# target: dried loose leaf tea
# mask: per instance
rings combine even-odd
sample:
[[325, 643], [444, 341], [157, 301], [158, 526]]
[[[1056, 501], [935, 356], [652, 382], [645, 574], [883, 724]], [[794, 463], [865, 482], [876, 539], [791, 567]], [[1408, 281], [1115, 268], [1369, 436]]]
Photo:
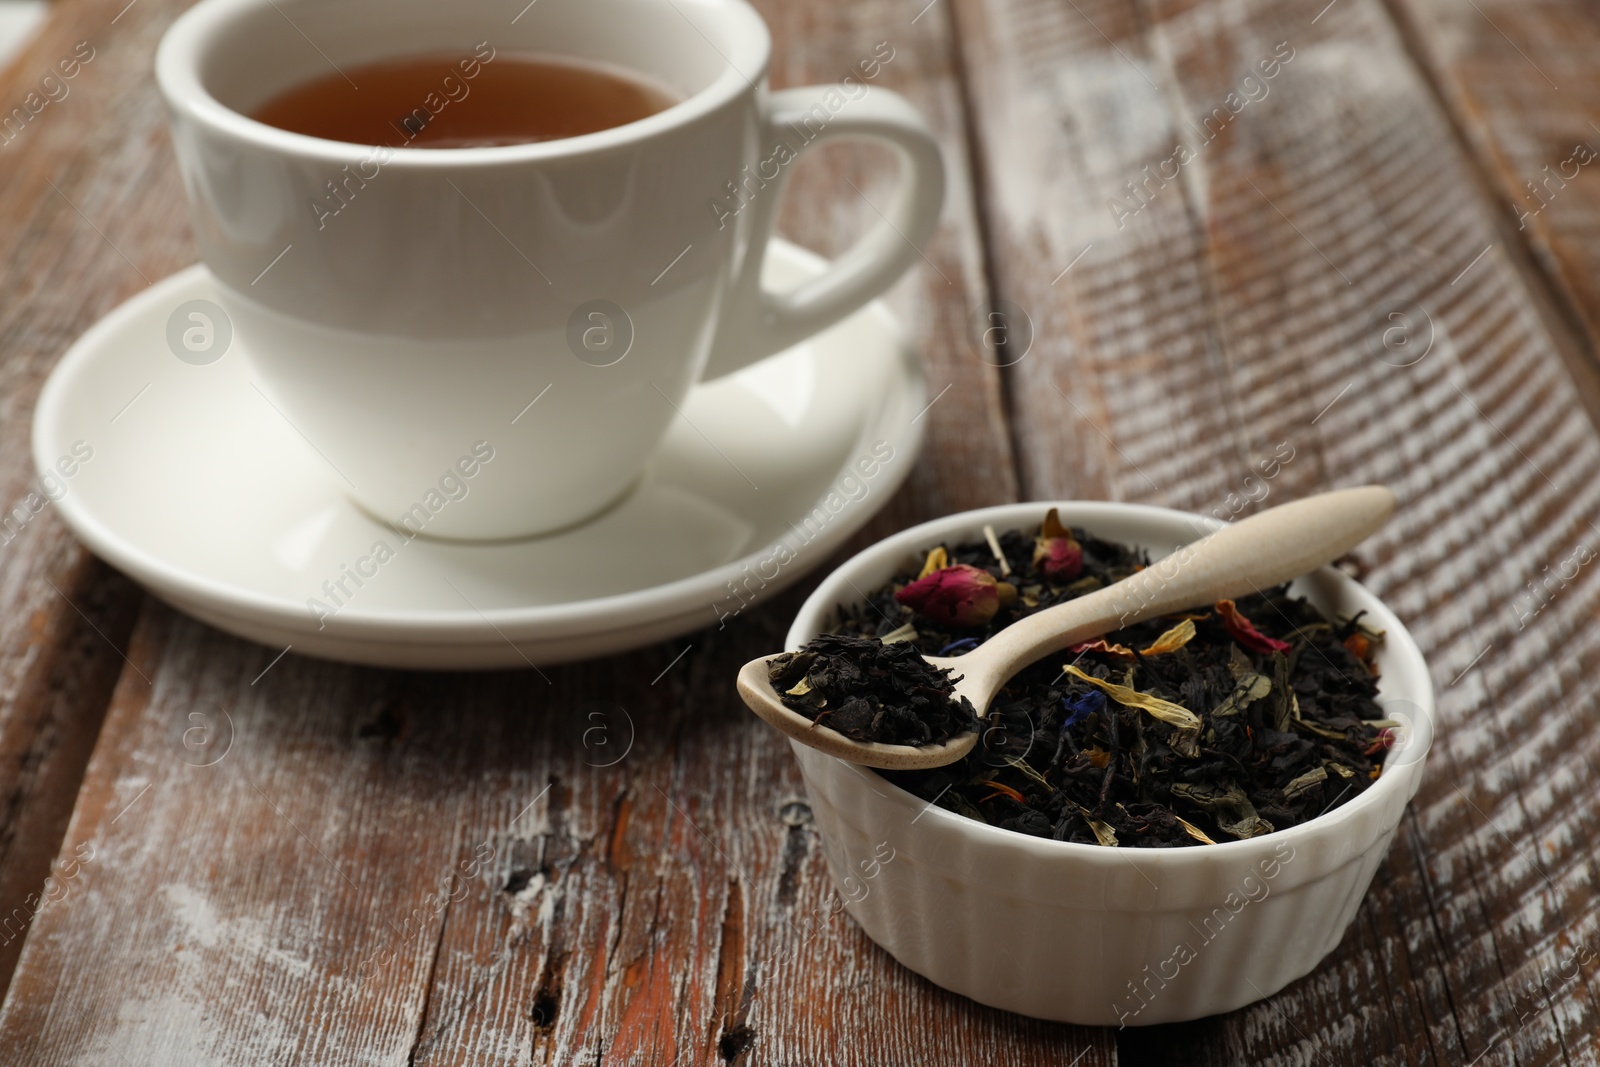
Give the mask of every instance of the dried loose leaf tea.
[[[957, 764], [931, 770], [880, 774], [941, 807], [1018, 833], [1109, 847], [1200, 847], [1291, 828], [1355, 798], [1378, 778], [1391, 738], [1376, 700], [1375, 653], [1383, 637], [1355, 620], [1331, 620], [1281, 586], [1258, 595], [1149, 620], [1040, 660], [1015, 676], [994, 699], [973, 752]], [[1037, 530], [1013, 530], [931, 550], [923, 565], [870, 592], [867, 604], [842, 609], [838, 629], [846, 635], [892, 639], [909, 652], [959, 657], [1016, 620], [1135, 574], [1150, 562], [1142, 551], [1068, 528], [1053, 509]]]
[[880, 638], [824, 634], [810, 641], [798, 651], [775, 657], [769, 666], [769, 679], [785, 706], [856, 741], [918, 745], [937, 744], [976, 728], [974, 709], [966, 698], [953, 698], [954, 682], [949, 672], [930, 665], [911, 642], [887, 643]]

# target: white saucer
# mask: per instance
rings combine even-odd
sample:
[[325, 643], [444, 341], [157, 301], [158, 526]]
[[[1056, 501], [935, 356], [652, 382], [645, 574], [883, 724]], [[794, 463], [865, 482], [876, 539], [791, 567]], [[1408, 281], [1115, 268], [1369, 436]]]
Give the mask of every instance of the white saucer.
[[[166, 601], [224, 630], [296, 653], [374, 665], [421, 668], [494, 668], [544, 664], [616, 652], [716, 624], [780, 590], [819, 563], [888, 501], [917, 458], [926, 393], [920, 367], [889, 311], [878, 302], [803, 345], [716, 383], [695, 388], [637, 489], [619, 507], [579, 528], [537, 539], [480, 545], [411, 540], [370, 518], [347, 500], [326, 464], [250, 384], [237, 337], [220, 360], [202, 367], [178, 360], [166, 343], [167, 319], [183, 301], [217, 297], [210, 273], [196, 265], [127, 300], [85, 334], [55, 367], [36, 408], [32, 445], [38, 470], [73, 469], [56, 507], [85, 545]], [[771, 286], [790, 287], [823, 271], [823, 259], [775, 240], [765, 267]], [[321, 583], [336, 581], [381, 539], [395, 554], [358, 587], [347, 577], [337, 611], [319, 620], [307, 598], [335, 606]]]

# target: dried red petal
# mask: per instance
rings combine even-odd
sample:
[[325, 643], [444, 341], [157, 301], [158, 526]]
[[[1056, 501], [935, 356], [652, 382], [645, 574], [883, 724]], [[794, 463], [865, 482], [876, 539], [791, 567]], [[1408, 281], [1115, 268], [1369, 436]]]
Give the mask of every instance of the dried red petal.
[[1024, 795], [1017, 790], [1001, 783], [989, 780], [979, 780], [977, 784], [988, 786], [997, 791], [981, 798], [980, 803], [985, 803], [1003, 795], [1019, 804], [1026, 805], [1027, 801]]
[[1055, 582], [1068, 582], [1078, 577], [1082, 571], [1082, 547], [1060, 521], [1058, 510], [1053, 508], [1047, 514], [1036, 542], [1032, 564], [1049, 580]]
[[896, 599], [936, 624], [964, 627], [981, 626], [992, 619], [1000, 607], [1001, 597], [996, 579], [986, 571], [966, 564], [958, 564], [936, 570], [905, 586], [896, 593]]
[[1226, 629], [1238, 644], [1247, 650], [1259, 653], [1286, 652], [1292, 648], [1291, 644], [1262, 634], [1247, 617], [1240, 613], [1233, 600], [1221, 600], [1216, 603], [1215, 609], [1222, 618]]

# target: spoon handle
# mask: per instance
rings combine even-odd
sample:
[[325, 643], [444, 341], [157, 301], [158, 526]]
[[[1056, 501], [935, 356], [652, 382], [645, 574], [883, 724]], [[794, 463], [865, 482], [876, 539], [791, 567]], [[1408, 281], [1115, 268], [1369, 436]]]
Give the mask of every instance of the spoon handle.
[[1326, 493], [1271, 508], [1212, 533], [1115, 584], [1017, 621], [958, 661], [966, 672], [992, 674], [1003, 681], [1019, 668], [1061, 649], [1156, 616], [1248, 595], [1297, 578], [1345, 554], [1381, 526], [1393, 514], [1395, 495], [1384, 486], [1366, 486]]

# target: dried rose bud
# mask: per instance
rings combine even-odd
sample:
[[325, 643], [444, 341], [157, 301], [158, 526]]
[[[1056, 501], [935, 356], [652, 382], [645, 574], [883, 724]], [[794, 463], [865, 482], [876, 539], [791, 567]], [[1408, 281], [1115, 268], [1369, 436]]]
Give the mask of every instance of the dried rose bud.
[[1046, 578], [1054, 582], [1068, 582], [1078, 577], [1082, 570], [1082, 549], [1071, 533], [1060, 521], [1057, 509], [1051, 508], [1047, 514], [1036, 542], [1032, 563]]
[[1008, 584], [1003, 591], [1000, 583], [988, 572], [966, 564], [957, 564], [931, 571], [897, 591], [896, 600], [937, 624], [967, 627], [983, 626], [995, 616], [1008, 589], [1014, 597], [1016, 592]]

